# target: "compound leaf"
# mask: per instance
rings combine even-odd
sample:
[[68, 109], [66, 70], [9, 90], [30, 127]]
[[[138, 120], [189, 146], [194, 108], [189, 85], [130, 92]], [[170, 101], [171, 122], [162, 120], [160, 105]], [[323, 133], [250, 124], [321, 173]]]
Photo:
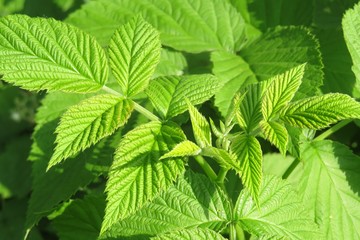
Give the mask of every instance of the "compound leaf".
[[230, 220], [230, 204], [226, 196], [221, 189], [208, 179], [206, 176], [188, 171], [182, 176], [180, 176], [175, 185], [170, 186], [167, 190], [160, 193], [153, 201], [146, 203], [142, 209], [125, 219], [116, 223], [105, 235], [108, 237], [118, 238], [122, 236], [147, 235], [153, 235], [192, 228], [200, 227], [209, 228], [216, 230], [222, 229]]
[[144, 90], [147, 86], [149, 81], [155, 70], [155, 68], [160, 59], [160, 52], [161, 46], [159, 34], [151, 25], [146, 22], [139, 16], [137, 16], [130, 21], [119, 28], [115, 33], [111, 39], [109, 47], [110, 66], [117, 81], [120, 85], [122, 91], [125, 96], [133, 96]]
[[310, 212], [306, 211], [298, 195], [293, 186], [277, 177], [273, 176], [264, 176], [259, 193], [259, 204], [260, 208], [256, 205], [252, 199], [252, 194], [246, 189], [242, 191], [235, 205], [235, 218], [243, 229], [256, 236], [266, 239], [323, 239], [316, 225], [310, 215]]
[[284, 155], [286, 154], [288, 139], [288, 133], [286, 128], [281, 124], [277, 122], [273, 122], [271, 121], [267, 122], [262, 120], [261, 125], [261, 129], [266, 139], [267, 139], [280, 150], [280, 153]]
[[0, 20], [0, 67], [4, 80], [28, 90], [61, 90], [67, 92], [76, 92], [83, 93], [97, 91], [104, 85], [108, 77], [108, 65], [106, 56], [103, 50], [97, 42], [89, 35], [72, 26], [53, 19], [33, 18], [23, 15], [13, 15], [5, 17]]
[[299, 191], [302, 195], [302, 203], [305, 208], [312, 212], [312, 216], [320, 226], [321, 232], [325, 233], [325, 239], [356, 239], [360, 238], [360, 230], [358, 227], [360, 224], [360, 206], [359, 187], [358, 183], [360, 179], [360, 157], [354, 154], [345, 146], [339, 143], [327, 140], [323, 141], [316, 141], [302, 145], [301, 157], [304, 163], [304, 171], [299, 186]]
[[133, 109], [133, 103], [130, 101], [114, 95], [108, 94], [101, 94], [87, 99], [76, 105], [69, 108], [62, 117], [59, 125], [56, 130], [57, 134], [56, 142], [57, 144], [55, 151], [49, 163], [48, 168], [77, 153], [96, 143], [101, 139], [113, 133], [116, 129], [125, 124]]
[[303, 78], [305, 67], [305, 63], [288, 71], [284, 73], [271, 78], [271, 83], [264, 94], [262, 101], [262, 113], [265, 120], [269, 120], [272, 116], [278, 112], [291, 101], [295, 94], [301, 84], [302, 76]]
[[174, 240], [172, 239], [183, 240], [195, 239], [202, 240], [225, 240], [225, 239], [221, 234], [214, 231], [210, 229], [202, 228], [194, 228], [190, 229], [186, 229], [172, 232], [165, 234], [160, 235], [150, 239], [153, 240]]
[[207, 146], [211, 146], [212, 143], [211, 138], [211, 133], [210, 126], [208, 122], [204, 116], [188, 101], [187, 102], [192, 126], [195, 139], [198, 145], [202, 148], [206, 147]]
[[243, 183], [250, 193], [257, 204], [258, 204], [260, 187], [262, 179], [262, 153], [260, 144], [254, 136], [242, 134], [233, 139], [231, 146], [231, 151], [235, 154], [240, 165], [240, 170], [241, 178]]
[[174, 157], [195, 156], [201, 153], [201, 149], [199, 146], [192, 142], [188, 140], [184, 140], [186, 141], [181, 142], [174, 147], [171, 151], [163, 155], [160, 159], [163, 159], [173, 157]]
[[297, 101], [288, 105], [281, 114], [281, 119], [285, 122], [290, 124], [290, 125], [302, 128], [319, 129], [327, 127], [331, 124], [335, 123], [338, 121], [351, 118], [360, 118], [360, 104], [354, 100], [354, 99], [347, 95], [334, 93], [316, 97], [308, 98]]
[[103, 233], [114, 224], [140, 209], [146, 202], [152, 200], [160, 191], [165, 189], [171, 185], [178, 175], [184, 171], [184, 163], [182, 158], [170, 158], [159, 161], [160, 157], [166, 153], [177, 144], [186, 139], [181, 129], [175, 124], [171, 123], [163, 124], [159, 122], [150, 122], [139, 126], [126, 134], [120, 143], [117, 149], [112, 167], [109, 173], [109, 179], [106, 186], [107, 198], [107, 204], [101, 233]]
[[187, 110], [188, 109], [187, 104], [185, 99], [187, 99], [194, 105], [200, 104], [211, 98], [219, 88], [221, 83], [219, 82], [217, 78], [212, 75], [203, 74], [201, 75], [175, 76], [160, 77], [152, 80], [145, 92], [148, 96], [154, 107], [163, 119], [167, 119], [171, 118]]

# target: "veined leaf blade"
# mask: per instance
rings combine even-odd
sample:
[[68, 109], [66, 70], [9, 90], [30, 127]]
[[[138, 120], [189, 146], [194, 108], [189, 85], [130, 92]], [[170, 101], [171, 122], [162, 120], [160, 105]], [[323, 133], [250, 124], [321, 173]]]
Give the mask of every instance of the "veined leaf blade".
[[326, 94], [322, 96], [316, 97], [308, 98], [294, 102], [288, 105], [283, 111], [280, 118], [285, 122], [293, 126], [302, 128], [317, 129], [321, 129], [329, 126], [329, 125], [341, 120], [355, 118], [360, 118], [360, 103], [359, 103], [349, 96], [347, 95], [336, 93], [332, 93], [330, 94]]
[[225, 239], [221, 234], [214, 231], [210, 229], [204, 228], [193, 228], [191, 229], [187, 229], [176, 231], [175, 231], [165, 234], [160, 235], [156, 237], [150, 238], [153, 240], [171, 240], [175, 239], [180, 240], [187, 240], [191, 239], [204, 240], [225, 240]]
[[120, 97], [109, 94], [100, 94], [83, 101], [77, 105], [70, 107], [66, 113], [62, 117], [59, 125], [56, 130], [57, 134], [55, 151], [49, 162], [48, 169], [65, 159], [81, 151], [94, 144], [103, 138], [110, 135], [121, 126], [125, 124], [133, 109], [133, 105], [132, 101], [124, 99]]
[[211, 138], [211, 133], [210, 126], [208, 122], [204, 116], [188, 101], [187, 102], [192, 126], [195, 139], [198, 145], [202, 148], [206, 147], [207, 146], [211, 146], [212, 143]]
[[147, 86], [150, 79], [153, 74], [160, 59], [160, 54], [161, 46], [159, 34], [151, 25], [146, 22], [139, 16], [137, 16], [130, 21], [119, 28], [114, 34], [110, 42], [109, 49], [110, 65], [117, 81], [120, 85], [124, 95], [130, 97], [142, 92]]
[[237, 174], [241, 175], [242, 168], [241, 170], [240, 165], [240, 164], [236, 157], [231, 153], [229, 153], [223, 149], [219, 149], [211, 146], [207, 146], [209, 147], [204, 148], [202, 152], [203, 155], [214, 159], [218, 162], [220, 166], [226, 169], [231, 169], [235, 170]]
[[254, 136], [242, 134], [238, 136], [232, 140], [231, 149], [234, 154], [235, 154], [240, 165], [241, 177], [242, 181], [245, 186], [249, 191], [254, 200], [258, 204], [260, 187], [262, 179], [262, 152], [260, 144]]
[[277, 122], [273, 122], [271, 121], [267, 122], [262, 120], [261, 125], [261, 129], [266, 139], [267, 139], [280, 150], [280, 153], [284, 155], [286, 154], [288, 139], [288, 133], [286, 127], [281, 124]]
[[175, 124], [171, 123], [163, 124], [159, 122], [150, 122], [139, 126], [126, 134], [118, 146], [113, 164], [110, 171], [106, 187], [107, 197], [107, 204], [101, 232], [103, 233], [114, 224], [140, 209], [146, 202], [152, 200], [160, 191], [165, 189], [171, 185], [178, 175], [184, 171], [184, 163], [182, 158], [170, 158], [159, 161], [160, 157], [166, 153], [177, 144], [185, 140], [185, 137], [181, 129]]
[[160, 160], [173, 157], [180, 157], [191, 156], [195, 156], [201, 153], [201, 149], [199, 146], [192, 142], [188, 140], [185, 140], [176, 145], [171, 151], [161, 156]]
[[251, 197], [251, 193], [247, 190], [242, 191], [235, 205], [235, 218], [243, 229], [256, 236], [260, 236], [266, 239], [323, 239], [317, 226], [311, 217], [309, 211], [306, 211], [298, 195], [293, 186], [279, 178], [274, 176], [264, 176], [259, 194], [259, 208], [254, 202]]
[[108, 76], [108, 72], [107, 59], [103, 50], [93, 37], [72, 26], [53, 19], [37, 18], [33, 18], [23, 15], [12, 15], [0, 19], [0, 66], [1, 72], [4, 76], [3, 79], [9, 82], [28, 90], [46, 90], [50, 91], [59, 90], [67, 92], [74, 92], [83, 93], [92, 92], [100, 90], [107, 80]]

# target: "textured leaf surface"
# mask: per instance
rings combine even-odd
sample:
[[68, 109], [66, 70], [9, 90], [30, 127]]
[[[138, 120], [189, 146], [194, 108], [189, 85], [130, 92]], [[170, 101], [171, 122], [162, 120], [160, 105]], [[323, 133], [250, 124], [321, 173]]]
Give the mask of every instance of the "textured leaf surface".
[[54, 219], [53, 225], [60, 239], [75, 240], [93, 240], [97, 239], [100, 232], [101, 223], [103, 218], [105, 206], [105, 196], [92, 195], [88, 195], [83, 199], [78, 199], [70, 203], [70, 204], [60, 216]]
[[241, 171], [240, 164], [235, 155], [231, 153], [229, 153], [223, 149], [219, 149], [211, 146], [207, 146], [209, 147], [204, 148], [202, 153], [205, 157], [206, 156], [210, 157], [216, 160], [220, 165], [222, 167], [226, 169], [231, 169], [235, 170], [237, 174], [241, 175]]
[[83, 101], [77, 105], [70, 107], [62, 117], [59, 125], [56, 130], [57, 134], [55, 152], [50, 160], [48, 168], [49, 168], [67, 158], [85, 149], [94, 144], [103, 138], [112, 134], [116, 129], [125, 124], [133, 109], [133, 103], [129, 100], [109, 94], [104, 94], [102, 95], [98, 95]]
[[153, 235], [190, 228], [194, 228], [199, 226], [218, 230], [225, 226], [230, 220], [230, 205], [225, 194], [204, 175], [187, 172], [185, 175], [180, 177], [175, 185], [169, 187], [168, 190], [163, 192], [151, 202], [147, 203], [142, 209], [135, 214], [121, 221], [117, 222], [112, 229], [108, 232], [107, 236], [115, 237], [148, 234]]
[[267, 89], [263, 97], [262, 102], [262, 113], [265, 120], [269, 120], [272, 116], [280, 111], [285, 106], [291, 101], [295, 94], [301, 84], [301, 81], [304, 74], [305, 65], [303, 64], [288, 71], [280, 75], [278, 75], [270, 79], [271, 83]]
[[194, 228], [192, 229], [188, 229], [167, 233], [169, 234], [164, 234], [150, 239], [155, 240], [174, 240], [172, 239], [185, 240], [195, 239], [202, 240], [225, 240], [225, 238], [220, 234], [214, 231], [209, 229], [198, 228]]
[[163, 155], [160, 159], [163, 159], [173, 157], [193, 156], [200, 154], [201, 150], [201, 148], [193, 142], [186, 140], [182, 142], [181, 142], [174, 147], [171, 151]]
[[301, 178], [299, 190], [302, 194], [303, 205], [312, 212], [312, 215], [320, 227], [321, 232], [325, 234], [326, 239], [356, 239], [360, 238], [360, 231], [358, 227], [360, 224], [360, 199], [359, 195], [360, 189], [358, 183], [360, 179], [360, 160], [359, 156], [355, 155], [345, 146], [339, 143], [328, 141], [319, 141], [317, 142], [307, 143], [303, 145], [301, 158], [304, 160], [304, 173]]
[[138, 210], [148, 201], [152, 200], [160, 191], [165, 189], [171, 185], [178, 175], [184, 171], [184, 163], [182, 158], [170, 158], [159, 161], [160, 157], [171, 149], [177, 144], [183, 141], [185, 137], [181, 129], [175, 124], [170, 123], [162, 125], [160, 122], [152, 122], [139, 126], [126, 134], [118, 146], [113, 164], [109, 173], [109, 179], [106, 186], [107, 200], [106, 212], [102, 228], [102, 233], [118, 221], [125, 218]]
[[286, 129], [282, 124], [275, 122], [270, 121], [268, 122], [263, 121], [262, 123], [261, 121], [261, 129], [266, 139], [268, 139], [272, 144], [278, 148], [283, 155], [287, 154], [286, 153], [288, 140], [288, 133]]
[[72, 26], [66, 24], [53, 19], [33, 18], [23, 15], [13, 15], [0, 19], [0, 68], [5, 80], [29, 90], [60, 90], [68, 92], [78, 92], [82, 93], [96, 91], [100, 89], [105, 83], [108, 77], [108, 71], [107, 60], [104, 52], [95, 40], [89, 35]]
[[[92, 2], [91, 1], [69, 17], [68, 21], [103, 40], [100, 40], [105, 43], [115, 29], [128, 18], [134, 15], [141, 14], [144, 18], [147, 21], [161, 32], [161, 39], [163, 44], [179, 50], [183, 50], [189, 52], [197, 52], [208, 51], [218, 49], [224, 49], [230, 51], [238, 50], [243, 42], [244, 34], [244, 21], [241, 16], [231, 4], [226, 1], [218, 0], [199, 0], [197, 1], [185, 0], [101, 0]], [[100, 31], [104, 28], [105, 32]], [[84, 17], [87, 19], [85, 23]]]
[[340, 94], [332, 93], [334, 94], [328, 94], [318, 97], [307, 98], [290, 104], [284, 110], [282, 114], [281, 119], [291, 125], [302, 128], [317, 129], [324, 128], [338, 121], [351, 118], [360, 118], [360, 103], [357, 102], [348, 95]]
[[161, 49], [161, 52], [160, 61], [157, 66], [153, 75], [152, 78], [156, 78], [162, 76], [176, 75], [177, 76], [183, 75], [184, 71], [184, 70], [187, 66], [187, 62], [185, 57], [184, 56], [181, 52], [172, 51], [165, 49]]
[[204, 102], [211, 98], [219, 88], [221, 84], [217, 78], [211, 75], [204, 74], [202, 75], [174, 76], [160, 77], [151, 81], [148, 88], [145, 91], [156, 110], [157, 110], [162, 118], [167, 119], [182, 113], [188, 109], [185, 98], [189, 100], [191, 104], [196, 105]]
[[353, 63], [353, 65], [352, 69], [356, 77], [356, 88], [359, 92], [360, 90], [360, 42], [360, 16], [359, 18], [360, 10], [360, 4], [356, 4], [354, 8], [347, 11], [343, 18], [342, 25], [344, 33], [345, 41], [349, 50]]
[[208, 122], [204, 116], [188, 101], [187, 102], [192, 126], [195, 139], [198, 145], [202, 148], [213, 145], [212, 144], [211, 137], [211, 133], [210, 126]]
[[260, 187], [262, 179], [262, 153], [260, 144], [257, 139], [253, 136], [247, 135], [240, 135], [232, 140], [231, 151], [236, 155], [240, 165], [241, 177], [242, 181], [245, 186], [249, 191], [254, 199], [258, 204]]
[[[321, 56], [319, 50], [319, 46], [318, 42], [310, 32], [306, 29], [298, 27], [278, 27], [265, 33], [255, 41], [237, 53], [243, 59], [236, 61], [240, 63], [236, 66], [234, 61], [222, 65], [223, 71], [216, 66], [220, 66], [217, 62], [213, 61], [215, 72], [223, 72], [227, 73], [217, 76], [221, 79], [227, 77], [230, 84], [224, 84], [215, 96], [215, 103], [224, 117], [237, 91], [244, 89], [243, 83], [247, 81], [264, 81], [278, 74], [281, 74], [303, 63], [307, 62], [304, 76], [300, 87], [295, 97], [297, 99], [307, 96], [314, 96], [319, 90], [323, 78]], [[227, 67], [231, 67], [232, 63], [238, 70], [238, 75], [242, 71], [245, 73], [235, 78], [236, 75], [230, 75], [231, 71], [227, 71]], [[239, 64], [243, 61], [248, 64]], [[222, 57], [217, 59], [223, 61]], [[216, 60], [213, 56], [212, 60]], [[237, 86], [235, 82], [239, 82]]]
[[126, 96], [133, 96], [142, 91], [146, 88], [151, 77], [160, 59], [160, 53], [161, 45], [158, 32], [140, 17], [138, 15], [128, 23], [120, 27], [115, 33], [111, 39], [109, 47], [110, 66], [111, 66], [114, 75], [121, 87], [122, 93]]
[[305, 210], [301, 201], [297, 193], [292, 186], [279, 178], [274, 176], [265, 176], [259, 193], [259, 209], [251, 198], [251, 194], [246, 190], [242, 191], [235, 205], [235, 218], [240, 224], [242, 228], [250, 233], [263, 239], [323, 239], [320, 234], [317, 226], [313, 221], [309, 212]]

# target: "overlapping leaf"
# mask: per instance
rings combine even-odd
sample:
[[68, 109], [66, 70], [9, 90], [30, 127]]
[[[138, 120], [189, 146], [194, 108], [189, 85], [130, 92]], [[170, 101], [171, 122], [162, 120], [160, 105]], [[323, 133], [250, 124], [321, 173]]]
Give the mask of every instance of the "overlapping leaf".
[[345, 41], [349, 50], [351, 57], [352, 57], [353, 65], [352, 69], [356, 77], [356, 84], [355, 82], [356, 87], [355, 87], [357, 91], [360, 91], [360, 56], [359, 58], [360, 50], [360, 42], [359, 44], [360, 36], [360, 19], [359, 15], [360, 11], [360, 4], [358, 4], [352, 9], [348, 10], [343, 18], [342, 25], [344, 33]]
[[171, 151], [163, 155], [160, 159], [163, 159], [173, 157], [174, 157], [195, 156], [201, 153], [201, 149], [199, 146], [192, 142], [188, 140], [184, 140], [186, 141], [181, 142], [174, 147]]
[[201, 228], [194, 228], [190, 229], [187, 229], [176, 231], [161, 235], [158, 236], [150, 239], [155, 240], [171, 240], [175, 239], [182, 240], [196, 239], [201, 240], [225, 240], [225, 239], [221, 234], [209, 229]]
[[[239, 50], [244, 40], [244, 21], [241, 16], [231, 4], [226, 1], [218, 0], [199, 0], [195, 1], [185, 0], [102, 0], [98, 1], [91, 1], [69, 17], [68, 21], [73, 24], [98, 37], [105, 44], [118, 26], [134, 15], [141, 14], [144, 18], [147, 21], [161, 32], [161, 37], [162, 43], [175, 49], [190, 52], [199, 52], [220, 49], [231, 51]], [[101, 30], [105, 28], [104, 32]]]
[[[319, 50], [319, 46], [318, 42], [310, 32], [306, 29], [298, 27], [278, 27], [265, 33], [255, 41], [237, 53], [242, 58], [235, 61], [233, 60], [228, 63], [222, 63], [226, 58], [217, 57], [213, 56], [214, 72], [220, 79], [227, 79], [230, 84], [224, 84], [215, 96], [215, 103], [221, 112], [223, 116], [225, 116], [233, 98], [238, 91], [244, 89], [244, 83], [256, 81], [260, 82], [268, 79], [278, 74], [281, 74], [303, 63], [307, 62], [306, 70], [300, 87], [295, 98], [301, 98], [305, 96], [314, 96], [319, 90], [323, 78], [321, 56]], [[229, 71], [232, 66], [239, 71], [245, 72], [242, 76], [235, 74], [235, 70]], [[236, 59], [234, 56], [228, 59]], [[222, 72], [220, 68], [224, 69]]]
[[4, 75], [3, 79], [18, 86], [30, 90], [60, 90], [68, 92], [78, 92], [82, 93], [96, 91], [102, 88], [108, 77], [108, 72], [107, 59], [103, 50], [95, 40], [89, 35], [72, 26], [66, 24], [53, 19], [33, 18], [23, 15], [14, 15], [5, 17], [0, 20], [0, 72]]
[[266, 239], [323, 239], [316, 225], [311, 217], [309, 212], [304, 209], [303, 204], [294, 188], [288, 183], [274, 176], [264, 176], [259, 195], [259, 204], [260, 208], [255, 204], [251, 197], [251, 193], [247, 190], [242, 191], [235, 205], [235, 218], [243, 229], [256, 236]]
[[324, 128], [338, 121], [351, 118], [360, 118], [360, 103], [357, 102], [348, 95], [334, 93], [332, 94], [328, 94], [318, 97], [307, 98], [290, 104], [286, 107], [281, 115], [281, 119], [285, 122], [297, 127], [304, 128], [315, 129], [319, 129]]
[[106, 186], [107, 200], [106, 212], [102, 228], [102, 232], [104, 232], [117, 222], [127, 217], [131, 214], [137, 211], [148, 201], [153, 199], [160, 191], [165, 189], [170, 186], [177, 176], [184, 171], [184, 163], [182, 158], [170, 158], [159, 161], [160, 157], [170, 150], [177, 144], [183, 141], [185, 137], [181, 129], [175, 124], [169, 123], [164, 125], [159, 122], [151, 122], [146, 124], [139, 126], [128, 133], [121, 141], [117, 149], [114, 161], [109, 174], [109, 179]]
[[325, 239], [356, 239], [360, 238], [360, 231], [358, 227], [360, 223], [360, 199], [359, 195], [360, 165], [360, 157], [354, 154], [345, 146], [339, 143], [326, 140], [303, 144], [301, 157], [304, 163], [304, 170], [299, 187], [299, 191], [302, 195], [302, 204], [312, 212], [313, 219], [319, 224], [321, 232], [325, 233]]
[[240, 170], [241, 178], [243, 183], [250, 193], [257, 204], [258, 204], [260, 187], [262, 179], [262, 152], [260, 144], [254, 136], [242, 134], [238, 136], [232, 140], [231, 150], [235, 154], [240, 165]]
[[223, 228], [230, 220], [230, 204], [225, 195], [220, 188], [210, 181], [203, 175], [197, 174], [190, 172], [186, 172], [185, 175], [180, 177], [175, 185], [169, 187], [167, 191], [164, 191], [151, 202], [147, 203], [142, 209], [122, 221], [117, 222], [106, 234], [107, 237], [118, 238], [128, 236], [155, 235], [167, 232], [199, 227], [210, 228], [216, 230]]
[[113, 133], [116, 129], [125, 124], [133, 109], [133, 103], [130, 101], [114, 95], [108, 94], [104, 94], [102, 95], [98, 95], [83, 101], [77, 105], [71, 107], [62, 117], [59, 125], [56, 130], [57, 134], [56, 142], [57, 144], [55, 151], [49, 163], [48, 168], [77, 153], [96, 143], [101, 139]]
[[159, 37], [159, 33], [140, 17], [138, 15], [128, 23], [117, 29], [110, 42], [109, 49], [110, 65], [113, 71], [114, 76], [121, 87], [122, 93], [126, 96], [133, 96], [139, 93], [145, 89], [160, 59], [160, 53], [161, 45]]
[[162, 76], [176, 75], [178, 76], [183, 74], [184, 70], [187, 66], [187, 62], [184, 56], [181, 52], [171, 51], [163, 48], [161, 51], [160, 61], [156, 68], [152, 78], [156, 78]]
[[271, 83], [264, 94], [262, 101], [262, 113], [265, 120], [268, 121], [273, 115], [277, 113], [285, 106], [291, 101], [295, 94], [301, 84], [301, 81], [304, 74], [305, 65], [303, 64], [288, 71], [282, 74], [276, 76], [270, 79]]
[[211, 133], [210, 126], [208, 122], [204, 116], [188, 101], [187, 102], [192, 126], [195, 139], [198, 145], [202, 148], [213, 145], [212, 144], [211, 137]]
[[194, 105], [202, 103], [211, 98], [219, 88], [221, 84], [217, 78], [211, 75], [204, 74], [202, 75], [174, 76], [160, 77], [151, 81], [148, 88], [145, 91], [156, 110], [157, 110], [162, 118], [168, 119], [182, 113], [188, 109], [185, 98], [187, 99]]
[[218, 162], [220, 166], [226, 169], [231, 169], [235, 170], [237, 174], [241, 175], [241, 171], [240, 164], [235, 155], [224, 150], [225, 149], [220, 149], [210, 146], [205, 148], [204, 147], [202, 154], [205, 156], [210, 157], [214, 159]]
[[267, 139], [281, 151], [279, 152], [284, 155], [286, 154], [288, 139], [288, 133], [285, 127], [281, 124], [280, 123], [271, 121], [267, 122], [263, 121], [262, 123], [261, 121], [261, 129], [266, 139]]

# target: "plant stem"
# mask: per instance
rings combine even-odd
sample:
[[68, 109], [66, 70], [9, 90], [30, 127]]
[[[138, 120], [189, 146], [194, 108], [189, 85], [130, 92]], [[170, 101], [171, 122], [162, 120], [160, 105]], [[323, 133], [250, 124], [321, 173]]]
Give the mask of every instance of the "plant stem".
[[294, 159], [294, 160], [283, 175], [282, 178], [283, 179], [287, 179], [289, 176], [298, 165], [300, 162], [301, 161], [297, 158]]
[[221, 168], [218, 174], [216, 179], [216, 183], [224, 189], [225, 189], [224, 183], [226, 175], [227, 175], [228, 170], [224, 168]]
[[314, 140], [318, 141], [323, 140], [330, 136], [332, 134], [339, 130], [351, 122], [353, 121], [349, 119], [347, 120], [345, 120], [338, 123], [327, 130], [315, 138]]
[[243, 230], [239, 225], [235, 224], [235, 227], [237, 236], [237, 240], [245, 240], [245, 235]]
[[212, 181], [216, 182], [217, 178], [217, 176], [213, 169], [211, 167], [201, 155], [197, 155], [199, 156], [194, 156], [195, 159], [207, 175]]
[[[146, 117], [150, 120], [153, 121], [161, 121], [158, 117], [151, 112], [134, 101], [133, 100], [134, 105], [134, 109], [145, 116]], [[113, 89], [106, 86], [103, 86], [102, 88], [104, 91], [117, 96], [124, 97], [122, 94], [114, 90]]]

